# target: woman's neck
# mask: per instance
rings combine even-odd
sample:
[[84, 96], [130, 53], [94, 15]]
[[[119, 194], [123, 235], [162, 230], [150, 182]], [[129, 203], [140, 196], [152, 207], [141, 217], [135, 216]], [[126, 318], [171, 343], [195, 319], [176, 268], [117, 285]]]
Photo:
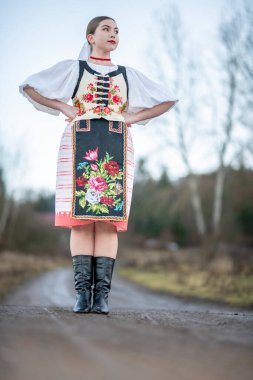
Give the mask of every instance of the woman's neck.
[[[99, 51], [95, 50], [97, 49], [93, 49], [93, 50], [88, 58], [88, 62], [93, 63], [97, 65], [108, 66], [115, 66], [108, 60], [112, 59], [110, 58], [110, 54], [109, 52]], [[95, 58], [100, 58], [102, 58], [97, 60], [96, 60]], [[108, 59], [104, 61], [103, 60], [103, 59]], [[94, 58], [90, 58], [93, 57], [95, 57]]]
[[116, 66], [112, 64], [107, 61], [106, 63], [106, 61], [104, 62], [96, 60], [89, 58], [88, 57], [87, 62], [93, 63], [97, 65], [106, 66]]

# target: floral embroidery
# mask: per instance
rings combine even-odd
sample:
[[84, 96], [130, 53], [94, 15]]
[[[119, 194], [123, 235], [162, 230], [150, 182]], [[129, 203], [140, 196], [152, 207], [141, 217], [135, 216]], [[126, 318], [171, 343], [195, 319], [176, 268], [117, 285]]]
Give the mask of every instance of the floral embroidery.
[[123, 177], [123, 173], [116, 161], [114, 162], [107, 151], [103, 159], [98, 160], [98, 146], [96, 149], [87, 151], [83, 157], [86, 161], [78, 163], [77, 170], [83, 170], [83, 172], [80, 176], [76, 178], [76, 183], [78, 187], [83, 188], [75, 191], [75, 195], [79, 198], [79, 204], [83, 209], [86, 207], [88, 212], [92, 212], [96, 214], [105, 213], [109, 214], [109, 209], [114, 209], [114, 211], [122, 210], [123, 204], [120, 194], [123, 193], [123, 185], [119, 182]]
[[93, 95], [89, 93], [87, 94], [82, 96], [82, 97], [85, 101], [90, 102], [93, 100]]
[[[92, 111], [95, 114], [102, 116], [111, 115], [115, 110], [115, 105], [119, 110], [115, 112], [120, 112], [124, 111], [127, 107], [128, 102], [123, 102], [122, 98], [120, 95], [120, 87], [113, 84], [113, 78], [109, 78], [109, 85], [108, 90], [100, 94], [97, 93], [97, 89], [95, 83], [89, 83], [86, 87], [86, 92], [80, 96], [80, 101], [76, 96], [74, 99], [74, 105], [79, 108], [78, 116], [82, 115], [88, 111]], [[105, 96], [105, 94], [108, 98], [108, 106], [102, 106], [98, 105], [94, 107], [88, 107], [92, 104], [97, 104], [97, 100], [96, 98]], [[88, 108], [84, 107], [86, 103]], [[101, 102], [104, 101], [100, 98]]]
[[86, 152], [86, 156], [82, 157], [85, 158], [90, 161], [94, 161], [97, 160], [98, 156], [98, 146], [96, 149], [92, 151], [93, 150], [89, 150]]
[[74, 102], [74, 106], [75, 106], [79, 108], [78, 112], [78, 116], [80, 116], [84, 114], [85, 113], [86, 113], [85, 107], [83, 103], [80, 103], [79, 99], [75, 99]]
[[88, 84], [87, 88], [90, 88], [94, 90], [95, 92], [95, 87], [93, 83], [89, 83], [91, 84]]

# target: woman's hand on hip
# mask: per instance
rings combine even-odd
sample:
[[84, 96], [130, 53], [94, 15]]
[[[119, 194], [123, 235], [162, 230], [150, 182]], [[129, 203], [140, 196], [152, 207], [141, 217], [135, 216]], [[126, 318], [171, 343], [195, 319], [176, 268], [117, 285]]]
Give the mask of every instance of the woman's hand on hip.
[[125, 120], [125, 124], [129, 127], [133, 126], [130, 124], [133, 123], [134, 123], [134, 113], [130, 113], [124, 111], [122, 112], [122, 116], [123, 116]]
[[60, 110], [64, 115], [68, 117], [65, 121], [70, 122], [77, 116], [79, 112], [79, 108], [78, 107], [69, 105], [65, 103], [63, 103], [62, 107], [61, 105], [61, 110]]

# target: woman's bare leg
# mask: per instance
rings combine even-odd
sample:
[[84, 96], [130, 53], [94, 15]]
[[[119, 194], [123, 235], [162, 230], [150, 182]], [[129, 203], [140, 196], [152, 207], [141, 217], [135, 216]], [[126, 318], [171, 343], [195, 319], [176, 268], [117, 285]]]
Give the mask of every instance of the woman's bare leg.
[[86, 225], [80, 226], [75, 226], [71, 228], [70, 245], [71, 256], [83, 254], [81, 255], [94, 255], [94, 223], [91, 223]]
[[118, 247], [118, 237], [116, 227], [108, 223], [102, 221], [99, 221], [95, 222], [95, 241], [94, 256], [105, 256], [109, 257], [116, 258]]

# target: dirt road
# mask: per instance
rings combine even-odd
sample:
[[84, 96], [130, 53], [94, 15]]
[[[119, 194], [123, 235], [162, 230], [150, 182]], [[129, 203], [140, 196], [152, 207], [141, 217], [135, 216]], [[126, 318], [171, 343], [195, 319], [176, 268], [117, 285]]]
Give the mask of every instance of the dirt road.
[[72, 309], [75, 298], [72, 268], [56, 269], [28, 282], [6, 298], [0, 307], [1, 317], [1, 379], [22, 380], [58, 379], [125, 380], [133, 379], [188, 380], [253, 379], [253, 312], [226, 307], [210, 303], [203, 303], [157, 294], [118, 278], [116, 269], [114, 273], [109, 301], [110, 315], [74, 314]]

